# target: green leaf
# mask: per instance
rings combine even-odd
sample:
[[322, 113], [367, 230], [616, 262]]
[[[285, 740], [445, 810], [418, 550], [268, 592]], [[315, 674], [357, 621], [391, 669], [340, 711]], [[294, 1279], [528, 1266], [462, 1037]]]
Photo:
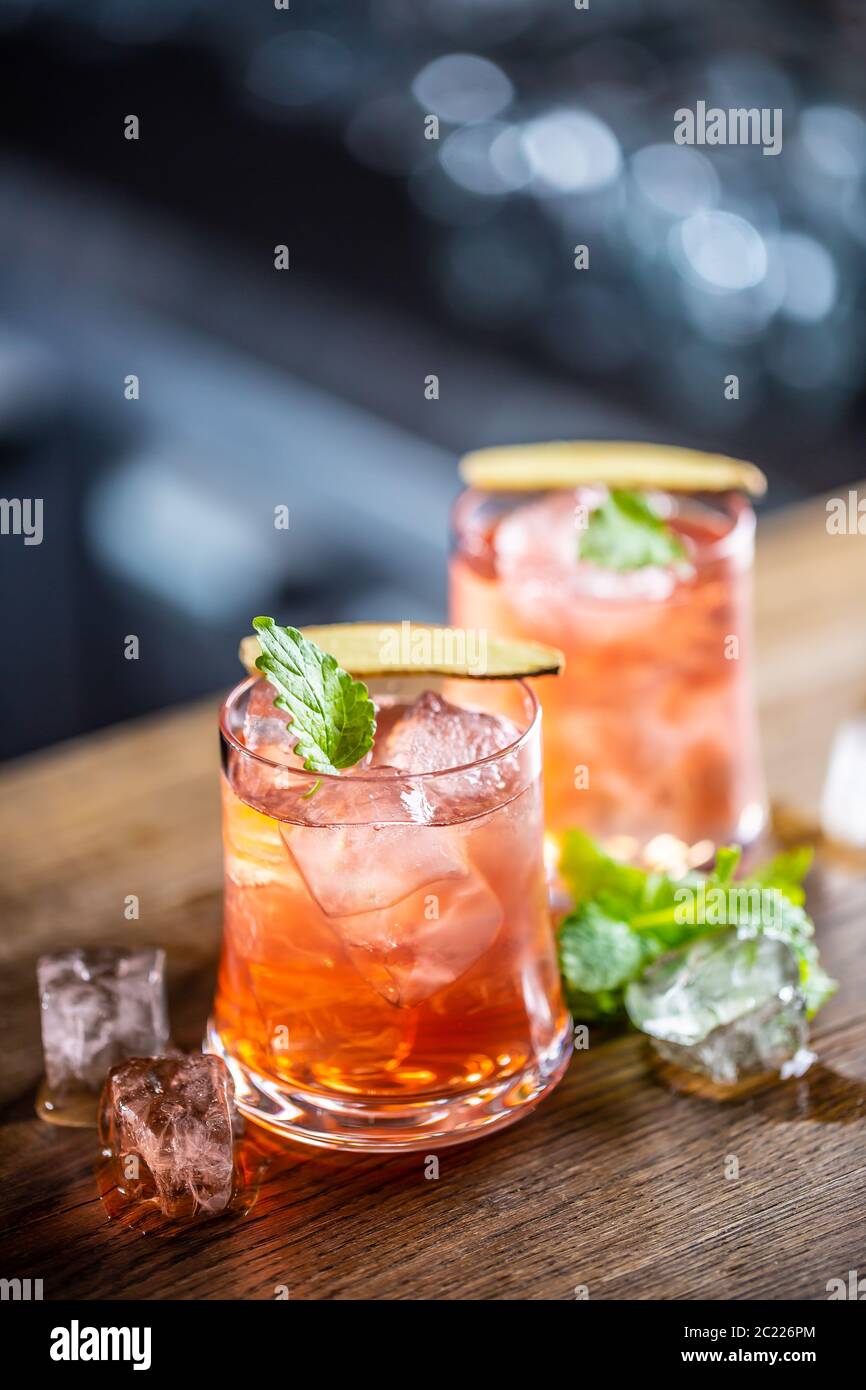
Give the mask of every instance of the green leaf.
[[612, 489], [603, 502], [591, 512], [579, 544], [579, 558], [602, 567], [617, 570], [630, 570], [651, 565], [667, 566], [685, 559], [686, 551], [681, 540], [654, 511], [641, 493]]
[[616, 861], [602, 851], [591, 837], [581, 830], [565, 831], [562, 842], [559, 864], [559, 872], [577, 904], [603, 894], [610, 901], [616, 901], [624, 907], [631, 905], [636, 907], [643, 899], [644, 890], [649, 875], [642, 869]]
[[730, 883], [739, 864], [742, 852], [740, 847], [718, 847], [714, 867], [707, 880], [723, 887]]
[[279, 692], [273, 703], [291, 715], [290, 731], [297, 736], [295, 751], [309, 771], [331, 773], [356, 764], [371, 748], [376, 727], [375, 710], [365, 685], [340, 668], [333, 657], [324, 653], [295, 628], [278, 626], [270, 617], [257, 617], [252, 621], [263, 652], [255, 664]]
[[799, 846], [783, 852], [753, 870], [749, 877], [751, 881], [766, 887], [778, 889], [792, 902], [799, 905], [805, 901], [805, 893], [801, 885], [811, 865], [813, 857], [813, 849], [809, 846]]
[[813, 945], [812, 951], [800, 956], [801, 985], [806, 1003], [807, 1018], [811, 1019], [817, 1012], [838, 990], [838, 983], [829, 976], [818, 961], [817, 950]]
[[707, 874], [692, 872], [678, 879], [611, 859], [585, 832], [574, 830], [563, 835], [559, 871], [575, 900], [575, 910], [563, 920], [559, 934], [560, 963], [568, 1001], [575, 1016], [584, 1019], [613, 1018], [622, 1014], [625, 987], [662, 953], [681, 948], [718, 930], [734, 927], [743, 940], [765, 934], [785, 942], [799, 960], [802, 986], [810, 1018], [837, 988], [819, 964], [812, 923], [802, 907], [803, 893], [800, 883], [812, 859], [808, 850], [787, 851], [739, 881], [733, 877], [740, 861], [740, 850], [734, 847], [719, 848], [713, 870]]
[[615, 989], [631, 978], [643, 963], [644, 956], [640, 938], [623, 922], [610, 917], [594, 904], [589, 904], [563, 927], [560, 936], [561, 953], [569, 982], [582, 991], [588, 993]]
[[627, 923], [608, 916], [595, 904], [591, 903], [565, 920], [559, 934], [560, 963], [570, 1006], [578, 1017], [601, 1018], [620, 1013], [624, 986], [638, 975], [648, 958], [640, 937], [631, 931]]

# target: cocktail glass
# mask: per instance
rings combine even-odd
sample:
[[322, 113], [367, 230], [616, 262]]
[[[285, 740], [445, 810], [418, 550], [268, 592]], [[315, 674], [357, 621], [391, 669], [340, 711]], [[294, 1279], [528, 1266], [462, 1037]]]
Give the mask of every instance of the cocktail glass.
[[463, 491], [453, 514], [455, 544], [450, 567], [451, 620], [458, 624], [556, 644], [566, 655], [565, 673], [539, 690], [544, 710], [544, 773], [547, 824], [554, 832], [573, 826], [584, 828], [623, 858], [644, 856], [665, 866], [703, 862], [720, 843], [751, 843], [764, 825], [765, 806], [752, 687], [752, 570], [755, 517], [742, 495], [649, 494], [654, 508], [682, 538], [688, 555], [682, 564], [625, 571], [603, 569], [578, 560], [578, 532], [600, 495], [597, 488], [531, 494]]
[[[313, 1145], [386, 1151], [456, 1143], [507, 1125], [528, 1111], [562, 1074], [571, 1051], [570, 1022], [562, 1001], [543, 867], [540, 714], [534, 693], [522, 682], [395, 679], [368, 682], [380, 722], [372, 756], [337, 776], [307, 773], [290, 757], [266, 756], [249, 748], [250, 702], [267, 703], [268, 686], [253, 677], [232, 690], [221, 711], [225, 924], [219, 983], [205, 1047], [226, 1059], [241, 1111], [269, 1128]], [[494, 751], [466, 760], [468, 709], [495, 714], [483, 726], [486, 749], [498, 730]], [[421, 765], [445, 761], [442, 770], [414, 773], [386, 763], [397, 739], [404, 767], [418, 745]]]

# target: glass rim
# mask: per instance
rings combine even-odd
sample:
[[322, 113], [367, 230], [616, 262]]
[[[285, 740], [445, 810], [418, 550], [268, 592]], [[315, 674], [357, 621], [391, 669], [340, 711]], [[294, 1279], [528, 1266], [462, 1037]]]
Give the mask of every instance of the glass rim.
[[[335, 773], [319, 772], [293, 767], [266, 757], [250, 749], [233, 733], [228, 722], [230, 712], [244, 694], [263, 677], [259, 675], [248, 675], [232, 688], [221, 703], [218, 720], [220, 735], [226, 744], [240, 754], [282, 774], [287, 774], [304, 782], [314, 779], [343, 784], [366, 781], [381, 785], [400, 781], [425, 782], [469, 772], [521, 752], [541, 727], [541, 704], [531, 685], [523, 677], [508, 677], [491, 683], [517, 685], [528, 704], [530, 715], [529, 722], [516, 739], [495, 752], [467, 763], [429, 771], [410, 772], [403, 769], [390, 769], [387, 778], [382, 770], [368, 767], [356, 774], [351, 767]], [[417, 677], [404, 673], [367, 678], [371, 681], [378, 680], [418, 679]], [[472, 678], [444, 675], [435, 679], [467, 680]]]
[[[747, 546], [754, 535], [756, 527], [756, 514], [748, 498], [737, 490], [714, 493], [699, 490], [678, 492], [659, 488], [646, 490], [666, 497], [676, 503], [678, 499], [718, 501], [718, 509], [730, 517], [732, 524], [722, 535], [709, 540], [695, 541], [693, 563], [698, 567], [726, 557]], [[459, 544], [469, 532], [469, 518], [463, 515], [487, 500], [512, 501], [516, 504], [520, 497], [529, 498], [560, 492], [578, 491], [570, 488], [541, 488], [527, 492], [483, 490], [464, 486], [452, 505], [451, 522], [455, 538]]]

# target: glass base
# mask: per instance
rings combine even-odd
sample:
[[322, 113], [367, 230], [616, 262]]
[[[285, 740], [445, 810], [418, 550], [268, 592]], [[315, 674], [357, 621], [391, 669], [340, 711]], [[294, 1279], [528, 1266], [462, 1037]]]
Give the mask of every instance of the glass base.
[[290, 1088], [275, 1078], [262, 1076], [250, 1070], [225, 1050], [219, 1033], [210, 1021], [203, 1046], [205, 1051], [223, 1058], [233, 1078], [238, 1108], [245, 1117], [288, 1139], [318, 1147], [373, 1152], [398, 1152], [428, 1150], [465, 1142], [506, 1127], [527, 1114], [562, 1077], [571, 1055], [573, 1039], [570, 1023], [551, 1049], [522, 1071], [494, 1085], [486, 1085], [458, 1096], [426, 1097], [415, 1102], [377, 1100], [323, 1095]]

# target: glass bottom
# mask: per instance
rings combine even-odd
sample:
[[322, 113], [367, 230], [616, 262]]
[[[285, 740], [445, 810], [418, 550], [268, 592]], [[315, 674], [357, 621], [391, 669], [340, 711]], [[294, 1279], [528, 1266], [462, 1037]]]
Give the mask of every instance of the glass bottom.
[[245, 1117], [286, 1138], [317, 1147], [373, 1152], [401, 1152], [425, 1150], [461, 1143], [502, 1129], [529, 1113], [561, 1078], [571, 1056], [573, 1040], [570, 1022], [553, 1046], [521, 1072], [495, 1085], [481, 1086], [458, 1096], [426, 1097], [416, 1102], [351, 1099], [291, 1089], [273, 1077], [264, 1077], [250, 1070], [226, 1051], [218, 1031], [210, 1020], [203, 1050], [223, 1058], [233, 1078], [238, 1108]]

